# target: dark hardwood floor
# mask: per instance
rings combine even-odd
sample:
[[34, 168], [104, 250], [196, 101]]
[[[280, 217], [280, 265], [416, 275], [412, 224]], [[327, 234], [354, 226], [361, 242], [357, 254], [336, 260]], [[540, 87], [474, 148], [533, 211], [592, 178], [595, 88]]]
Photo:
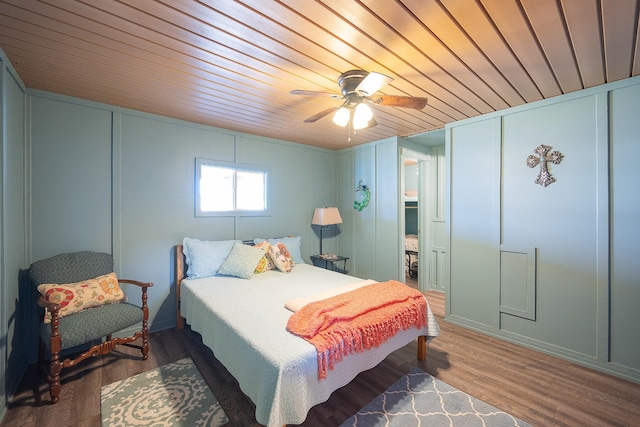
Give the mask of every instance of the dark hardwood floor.
[[[349, 384], [333, 393], [329, 400], [312, 408], [303, 426], [337, 426], [415, 366], [419, 367], [451, 385], [537, 426], [640, 426], [640, 385], [585, 368], [544, 354], [493, 338], [444, 322], [444, 299], [441, 293], [429, 292], [427, 298], [441, 325], [441, 335], [428, 346], [426, 362], [417, 361], [415, 342], [391, 354], [378, 366], [361, 374]], [[230, 426], [256, 426], [253, 403], [240, 391], [234, 379], [219, 363], [208, 348], [201, 343], [200, 335], [187, 329], [180, 331], [173, 329], [150, 334], [151, 355], [147, 361], [140, 360], [139, 352], [122, 346], [110, 354], [63, 371], [62, 390], [59, 404], [50, 405], [46, 381], [31, 367], [24, 379], [19, 391], [9, 404], [9, 409], [0, 426], [100, 426], [100, 390], [102, 386], [186, 357], [192, 357], [231, 420]]]

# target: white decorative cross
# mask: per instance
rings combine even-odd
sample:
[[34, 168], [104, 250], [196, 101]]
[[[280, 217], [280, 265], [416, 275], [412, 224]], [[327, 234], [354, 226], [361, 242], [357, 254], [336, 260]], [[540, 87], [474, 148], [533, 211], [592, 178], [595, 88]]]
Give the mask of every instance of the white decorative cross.
[[547, 166], [547, 162], [550, 162], [554, 164], [558, 164], [563, 160], [563, 156], [560, 152], [556, 151], [551, 152], [548, 157], [547, 154], [552, 147], [545, 145], [539, 145], [534, 151], [539, 157], [533, 155], [529, 155], [526, 161], [527, 165], [532, 168], [540, 164], [540, 171], [535, 182], [545, 187], [554, 182], [555, 182], [555, 178], [549, 173]]

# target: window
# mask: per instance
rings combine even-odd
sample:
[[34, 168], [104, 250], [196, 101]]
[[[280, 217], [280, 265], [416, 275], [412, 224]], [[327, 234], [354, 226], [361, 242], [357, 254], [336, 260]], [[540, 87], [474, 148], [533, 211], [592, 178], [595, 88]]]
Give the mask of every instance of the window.
[[267, 168], [234, 163], [220, 162], [203, 159], [196, 159], [196, 178], [195, 182], [196, 196], [196, 216], [242, 215], [251, 216], [268, 215], [268, 178], [269, 172]]

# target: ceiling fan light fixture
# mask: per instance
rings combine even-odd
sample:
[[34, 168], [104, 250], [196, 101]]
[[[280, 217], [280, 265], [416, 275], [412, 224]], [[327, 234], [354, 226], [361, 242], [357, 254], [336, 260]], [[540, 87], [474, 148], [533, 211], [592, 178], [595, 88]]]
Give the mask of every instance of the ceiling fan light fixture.
[[350, 114], [349, 110], [345, 107], [343, 106], [337, 110], [333, 117], [333, 122], [337, 125], [343, 127], [345, 127], [348, 123], [350, 118]]
[[354, 119], [353, 124], [353, 129], [356, 130], [360, 130], [365, 128], [368, 127], [368, 123], [367, 121], [359, 120]]
[[355, 108], [355, 119], [360, 120], [367, 122], [373, 117], [373, 113], [370, 107], [365, 103], [359, 103]]
[[373, 116], [373, 113], [370, 107], [364, 103], [359, 103], [355, 108], [353, 120], [353, 126], [355, 130], [363, 129], [367, 127], [369, 122]]
[[384, 86], [391, 82], [394, 78], [375, 72], [369, 72], [366, 76], [362, 81], [356, 88], [356, 92], [368, 96], [372, 95]]
[[329, 97], [343, 100], [342, 106], [327, 108], [304, 120], [305, 123], [313, 123], [333, 113], [333, 122], [340, 127], [345, 127], [349, 124], [349, 131], [368, 128], [378, 125], [368, 104], [374, 104], [391, 107], [411, 108], [421, 110], [426, 106], [427, 98], [398, 95], [380, 95], [375, 98], [371, 96], [394, 79], [391, 77], [375, 72], [369, 72], [362, 70], [351, 70], [343, 73], [339, 76], [338, 81], [342, 95], [326, 92], [303, 90], [293, 90], [289, 93], [295, 95]]

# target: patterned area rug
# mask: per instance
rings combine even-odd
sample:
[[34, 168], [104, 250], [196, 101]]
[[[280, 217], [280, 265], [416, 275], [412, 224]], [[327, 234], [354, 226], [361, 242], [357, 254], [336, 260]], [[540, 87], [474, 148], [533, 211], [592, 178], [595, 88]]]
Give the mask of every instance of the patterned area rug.
[[220, 426], [228, 422], [227, 416], [191, 359], [186, 358], [162, 367], [101, 387], [101, 414], [103, 427], [122, 426]]
[[433, 377], [418, 368], [415, 368], [384, 392], [343, 423], [340, 427], [356, 426], [361, 427], [383, 426], [388, 427], [435, 426], [465, 427], [478, 426], [489, 426], [493, 427], [504, 426], [531, 426], [526, 423]]

